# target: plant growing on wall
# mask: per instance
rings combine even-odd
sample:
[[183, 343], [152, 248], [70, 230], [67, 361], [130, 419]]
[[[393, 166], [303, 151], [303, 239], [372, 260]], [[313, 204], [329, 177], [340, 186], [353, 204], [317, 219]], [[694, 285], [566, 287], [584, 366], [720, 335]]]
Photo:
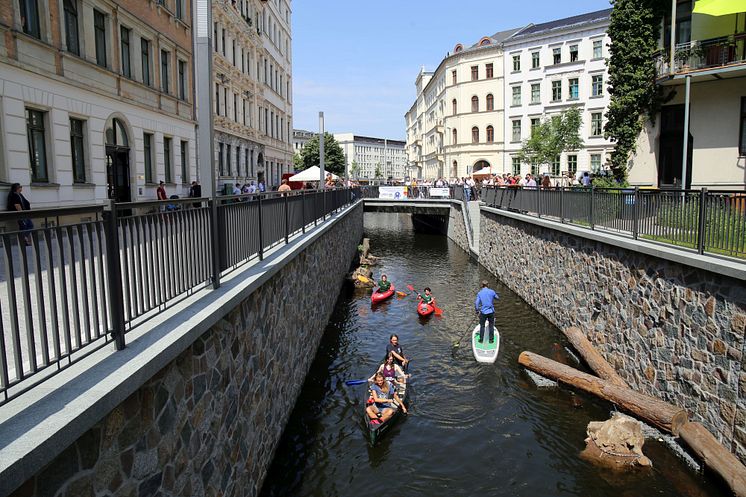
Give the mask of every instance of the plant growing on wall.
[[545, 120], [532, 130], [531, 137], [523, 142], [522, 147], [517, 155], [522, 163], [539, 164], [548, 164], [555, 160], [562, 152], [573, 151], [582, 148], [583, 144], [579, 131], [582, 121], [579, 109], [574, 107], [564, 111], [560, 114], [554, 115]]
[[[331, 133], [325, 133], [324, 144], [325, 170], [329, 171], [341, 176], [345, 173], [346, 160], [342, 149]], [[319, 166], [319, 140], [318, 135], [316, 135], [308, 141], [303, 148], [301, 153], [303, 170], [315, 166]]]

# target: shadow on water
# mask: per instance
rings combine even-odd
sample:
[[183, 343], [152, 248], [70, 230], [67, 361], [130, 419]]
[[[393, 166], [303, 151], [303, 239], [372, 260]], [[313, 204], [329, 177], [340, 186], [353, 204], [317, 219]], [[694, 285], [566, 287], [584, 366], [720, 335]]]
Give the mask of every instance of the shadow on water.
[[[650, 439], [643, 448], [654, 464], [652, 469], [620, 473], [595, 467], [577, 456], [584, 446], [585, 430], [589, 421], [608, 419], [614, 406], [566, 388], [538, 386], [517, 363], [518, 354], [527, 349], [574, 366], [578, 364], [567, 352], [563, 334], [444, 236], [414, 234], [409, 216], [397, 214], [365, 214], [365, 227], [374, 255], [382, 257], [382, 264], [374, 268], [375, 278], [385, 271], [398, 289], [431, 287], [444, 313], [421, 321], [417, 315], [415, 295], [393, 299], [372, 308], [369, 293], [344, 286], [262, 488], [262, 496], [366, 496], [381, 493], [410, 496], [465, 495], [494, 496], [671, 496], [712, 497], [724, 495], [717, 486], [689, 468], [666, 445]], [[361, 415], [365, 386], [345, 386], [345, 380], [368, 378], [380, 363], [390, 334], [397, 333], [411, 361], [411, 411], [373, 448], [366, 442]], [[468, 336], [457, 349], [453, 346], [474, 324], [473, 300], [481, 279], [488, 279], [501, 296], [495, 318], [501, 337], [501, 351], [495, 365], [478, 365], [472, 358]]]

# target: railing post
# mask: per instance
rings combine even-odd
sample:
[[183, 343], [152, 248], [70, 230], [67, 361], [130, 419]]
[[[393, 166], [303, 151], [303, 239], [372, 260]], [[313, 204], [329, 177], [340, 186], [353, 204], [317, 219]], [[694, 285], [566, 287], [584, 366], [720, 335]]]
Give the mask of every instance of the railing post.
[[542, 191], [538, 185], [536, 186], [535, 192], [537, 200], [536, 202], [537, 210], [537, 217], [541, 219], [541, 208], [542, 202], [541, 204], [542, 196]]
[[593, 230], [595, 229], [594, 218], [594, 214], [595, 192], [595, 186], [591, 185], [591, 193], [590, 210], [589, 217], [590, 229]]
[[218, 202], [217, 198], [211, 198], [208, 202], [210, 209], [210, 226], [212, 237], [211, 246], [212, 250], [212, 277], [213, 289], [218, 289], [220, 286], [221, 262], [223, 259], [223, 251], [226, 247], [225, 240], [225, 234], [220, 230]]
[[635, 186], [633, 201], [633, 237], [636, 241], [638, 239], [639, 225], [639, 186]]
[[302, 233], [305, 234], [306, 223], [305, 206], [307, 196], [305, 190], [301, 190], [301, 196], [302, 224]]
[[288, 195], [287, 193], [283, 193], [284, 202], [285, 224], [285, 241], [287, 245], [289, 242], [289, 214], [288, 199]]
[[112, 328], [112, 336], [114, 339], [117, 350], [122, 350], [126, 347], [125, 340], [125, 330], [124, 309], [120, 260], [120, 250], [118, 234], [118, 226], [116, 207], [114, 200], [109, 200], [104, 209], [104, 217], [105, 221], [104, 226], [106, 241], [107, 258], [106, 257], [109, 286], [109, 304], [111, 312]]
[[560, 196], [560, 222], [564, 224], [564, 187], [559, 186]]
[[707, 198], [708, 194], [707, 192], [707, 188], [702, 188], [700, 194], [699, 216], [698, 231], [698, 254], [704, 254], [705, 244], [706, 211]]
[[326, 215], [327, 195], [327, 191], [325, 187], [322, 191], [322, 201], [323, 205], [322, 210], [322, 221], [324, 221], [324, 223], [326, 219]]
[[263, 199], [261, 193], [258, 197], [258, 220], [259, 242], [259, 261], [263, 260], [263, 250], [264, 246], [263, 239], [263, 223], [262, 204], [261, 200]]

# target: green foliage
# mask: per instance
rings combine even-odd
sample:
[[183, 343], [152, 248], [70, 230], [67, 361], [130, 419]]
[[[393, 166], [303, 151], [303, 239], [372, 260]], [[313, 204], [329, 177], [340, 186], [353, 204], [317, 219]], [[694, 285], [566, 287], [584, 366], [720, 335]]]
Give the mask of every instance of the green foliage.
[[[325, 171], [330, 171], [342, 177], [345, 173], [346, 160], [342, 149], [331, 133], [325, 133], [324, 144]], [[300, 168], [303, 170], [315, 166], [319, 166], [319, 140], [318, 135], [316, 135], [306, 143], [302, 150], [302, 164]]]
[[381, 169], [381, 164], [379, 163], [377, 163], [375, 168], [374, 177], [378, 179], [378, 178], [382, 178], [383, 176]]
[[299, 171], [305, 169], [303, 165], [303, 160], [301, 154], [297, 152], [295, 152], [293, 158], [293, 160], [294, 170]]
[[621, 180], [621, 181], [614, 177], [606, 176], [598, 176], [593, 178], [592, 185], [598, 188], [625, 188], [629, 186], [629, 184], [626, 179]]
[[557, 115], [554, 115], [540, 123], [532, 132], [531, 137], [523, 142], [522, 147], [518, 154], [521, 162], [533, 164], [546, 164], [550, 163], [563, 152], [581, 149], [583, 144], [579, 131], [582, 121], [579, 108], [573, 107]]
[[360, 171], [360, 167], [358, 163], [354, 160], [353, 160], [350, 167], [350, 174], [353, 178], [357, 179], [358, 175]]
[[653, 119], [660, 107], [662, 100], [662, 90], [656, 83], [656, 67], [654, 55], [658, 49], [659, 29], [666, 6], [670, 6], [670, 0], [612, 0], [613, 7], [608, 34], [612, 41], [609, 47], [610, 57], [608, 64], [610, 101], [605, 128], [605, 136], [615, 141], [615, 149], [611, 155], [611, 164], [614, 177], [618, 180], [626, 180], [628, 158], [635, 148], [637, 139], [642, 130], [647, 116]]

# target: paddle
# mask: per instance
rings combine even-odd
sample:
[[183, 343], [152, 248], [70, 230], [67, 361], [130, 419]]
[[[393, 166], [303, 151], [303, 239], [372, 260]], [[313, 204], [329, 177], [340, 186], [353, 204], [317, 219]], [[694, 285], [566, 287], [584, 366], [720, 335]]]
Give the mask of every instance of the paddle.
[[461, 337], [458, 342], [454, 342], [454, 348], [456, 348], [460, 347], [461, 343], [466, 336], [470, 336], [471, 332], [473, 331], [474, 327], [478, 321], [478, 317], [476, 317], [472, 320], [471, 320], [468, 326], [467, 332], [463, 335]]
[[349, 386], [358, 385], [363, 384], [368, 382], [368, 380], [367, 379], [364, 379], [360, 380], [349, 380], [345, 381], [345, 384]]

